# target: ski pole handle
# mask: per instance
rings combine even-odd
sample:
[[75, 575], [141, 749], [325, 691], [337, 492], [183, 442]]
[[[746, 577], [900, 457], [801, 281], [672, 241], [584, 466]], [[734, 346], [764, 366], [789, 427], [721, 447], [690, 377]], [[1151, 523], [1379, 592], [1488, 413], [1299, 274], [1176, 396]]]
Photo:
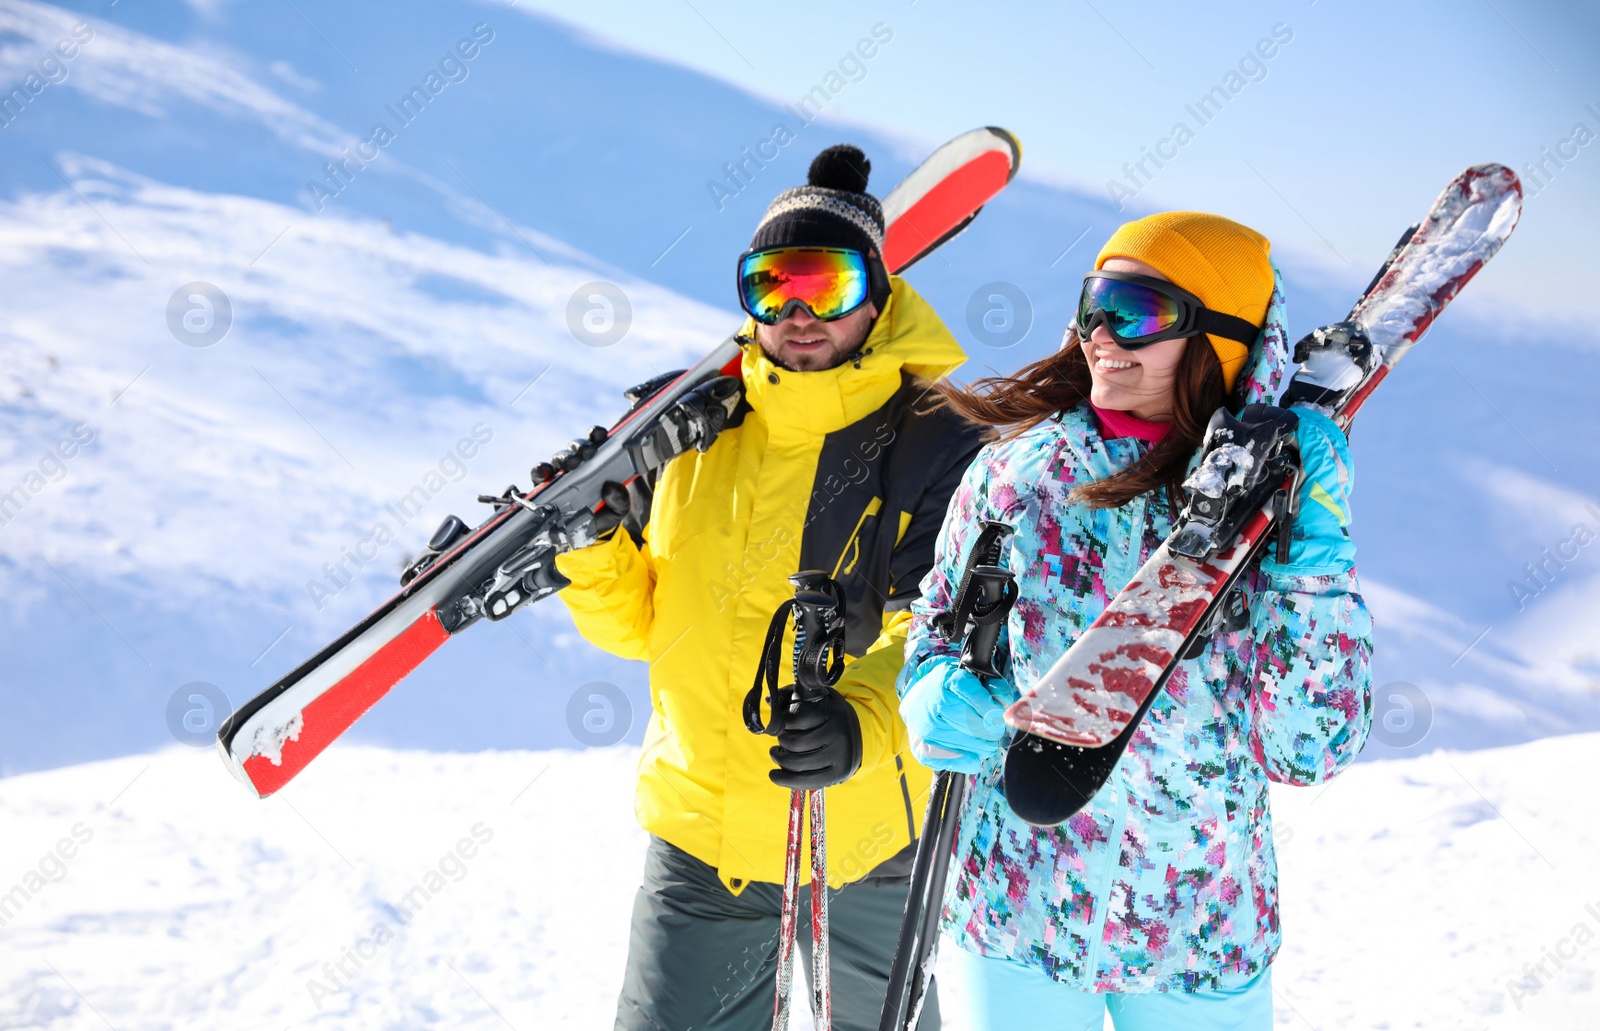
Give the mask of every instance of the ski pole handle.
[[762, 648], [754, 681], [743, 702], [742, 714], [747, 729], [756, 734], [777, 734], [773, 725], [762, 718], [763, 691], [769, 708], [778, 695], [781, 643], [792, 619], [796, 636], [792, 664], [795, 692], [792, 706], [824, 697], [841, 676], [845, 660], [845, 600], [842, 587], [822, 571], [804, 571], [788, 577], [796, 589], [796, 597], [784, 601], [774, 613]]
[[797, 590], [792, 605], [795, 628], [795, 646], [793, 672], [797, 703], [819, 700], [841, 678], [845, 659], [844, 594], [840, 585], [821, 571], [804, 571], [788, 577]]
[[994, 565], [980, 565], [972, 568], [970, 585], [976, 594], [969, 618], [969, 628], [965, 637], [960, 666], [982, 677], [998, 678], [1002, 675], [997, 666], [997, 649], [1000, 633], [1018, 594], [1015, 578], [1007, 569]]

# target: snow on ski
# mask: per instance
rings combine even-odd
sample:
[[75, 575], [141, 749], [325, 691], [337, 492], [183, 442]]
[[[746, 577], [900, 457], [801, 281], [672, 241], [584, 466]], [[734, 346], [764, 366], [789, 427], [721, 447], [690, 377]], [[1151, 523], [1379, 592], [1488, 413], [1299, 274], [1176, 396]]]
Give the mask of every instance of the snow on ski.
[[[560, 588], [553, 556], [592, 541], [592, 517], [603, 481], [625, 482], [654, 469], [678, 450], [662, 449], [660, 418], [685, 392], [721, 375], [737, 375], [742, 351], [732, 336], [694, 366], [640, 399], [610, 430], [593, 433], [594, 455], [523, 492], [507, 492], [492, 515], [354, 627], [234, 712], [218, 730], [218, 749], [234, 775], [263, 798], [275, 793], [453, 635], [485, 616], [493, 621]], [[1017, 140], [1003, 129], [981, 128], [962, 134], [939, 148], [883, 199], [887, 224], [884, 261], [890, 272], [901, 272], [962, 230], [1016, 173], [1021, 151]]]
[[[1022, 731], [1065, 745], [1100, 747], [1118, 739], [1125, 746], [1124, 730], [1138, 721], [1189, 645], [1202, 634], [1219, 600], [1259, 551], [1275, 519], [1270, 500], [1250, 517], [1231, 545], [1208, 557], [1195, 559], [1173, 551], [1181, 527], [1153, 553], [1127, 586], [1049, 671], [1005, 712], [1007, 722]], [[1320, 328], [1298, 346], [1307, 350], [1285, 400], [1337, 397], [1329, 412], [1342, 428], [1456, 294], [1499, 249], [1516, 225], [1521, 211], [1521, 186], [1513, 171], [1499, 164], [1470, 167], [1447, 186], [1423, 221], [1341, 326]], [[1347, 349], [1349, 323], [1362, 329], [1373, 347], [1364, 357]]]

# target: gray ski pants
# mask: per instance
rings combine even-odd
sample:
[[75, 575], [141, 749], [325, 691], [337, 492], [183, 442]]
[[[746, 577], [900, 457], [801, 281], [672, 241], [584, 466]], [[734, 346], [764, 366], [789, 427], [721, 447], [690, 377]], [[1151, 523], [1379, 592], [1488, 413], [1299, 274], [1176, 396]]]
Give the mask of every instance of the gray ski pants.
[[[616, 1031], [767, 1031], [772, 1025], [781, 885], [753, 882], [736, 897], [725, 888], [713, 868], [659, 838], [652, 837], [632, 918], [628, 960], [615, 1025]], [[906, 881], [875, 883], [869, 879], [829, 893], [833, 1025], [836, 1031], [877, 1031], [908, 887]], [[796, 962], [808, 975], [811, 938], [809, 887], [802, 887]], [[792, 1026], [810, 1005], [805, 976], [796, 968], [791, 996]], [[919, 1031], [939, 1031], [936, 991], [931, 985]]]

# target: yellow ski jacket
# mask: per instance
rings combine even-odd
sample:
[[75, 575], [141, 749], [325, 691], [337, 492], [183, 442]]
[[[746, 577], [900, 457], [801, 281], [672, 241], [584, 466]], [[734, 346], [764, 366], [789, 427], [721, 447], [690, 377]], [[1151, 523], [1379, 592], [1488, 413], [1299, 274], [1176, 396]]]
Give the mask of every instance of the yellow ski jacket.
[[829, 885], [858, 880], [914, 842], [931, 774], [912, 760], [895, 690], [910, 615], [952, 492], [980, 445], [980, 429], [946, 410], [917, 413], [929, 384], [963, 363], [965, 354], [932, 308], [900, 277], [891, 277], [891, 293], [858, 358], [831, 370], [797, 373], [775, 366], [754, 342], [754, 322], [746, 322], [741, 370], [746, 400], [706, 453], [691, 451], [670, 461], [659, 477], [641, 544], [625, 532], [557, 558], [558, 569], [573, 582], [560, 592], [584, 638], [621, 657], [649, 661], [652, 714], [641, 756], [635, 811], [642, 827], [714, 867], [735, 894], [751, 881], [782, 882], [790, 792], [769, 782], [771, 737], [752, 735], [742, 723], [741, 704], [754, 679], [766, 631], [775, 609], [794, 592], [786, 577], [805, 568], [826, 570], [845, 588], [848, 665], [837, 688], [857, 708], [863, 737], [863, 765], [853, 779], [827, 790]]

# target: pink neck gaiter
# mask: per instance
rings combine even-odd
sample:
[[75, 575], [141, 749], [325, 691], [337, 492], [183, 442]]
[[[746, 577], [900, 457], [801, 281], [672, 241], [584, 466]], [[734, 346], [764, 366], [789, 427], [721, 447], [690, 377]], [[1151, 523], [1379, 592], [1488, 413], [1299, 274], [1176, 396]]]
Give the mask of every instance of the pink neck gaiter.
[[1134, 437], [1155, 444], [1160, 442], [1170, 430], [1172, 424], [1145, 420], [1124, 411], [1098, 408], [1091, 401], [1090, 406], [1096, 417], [1102, 436], [1108, 439], [1119, 437]]

